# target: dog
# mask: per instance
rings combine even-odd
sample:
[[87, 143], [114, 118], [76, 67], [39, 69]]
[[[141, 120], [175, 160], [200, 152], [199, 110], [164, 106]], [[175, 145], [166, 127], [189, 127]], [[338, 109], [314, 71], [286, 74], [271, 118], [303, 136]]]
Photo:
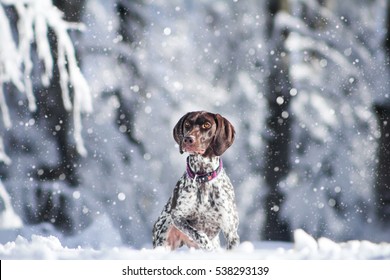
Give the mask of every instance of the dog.
[[235, 130], [232, 124], [225, 118], [220, 115], [202, 111], [188, 112], [178, 121], [173, 130], [173, 136], [178, 145], [181, 153], [188, 153], [186, 170], [176, 185], [172, 194], [153, 227], [153, 248], [161, 246], [174, 250], [184, 245], [193, 248], [210, 251], [220, 247], [219, 234], [222, 230], [226, 240], [226, 248], [231, 249], [237, 246], [240, 241], [237, 231], [239, 221], [235, 201], [235, 195], [232, 184], [223, 167], [221, 156], [233, 143], [235, 136]]

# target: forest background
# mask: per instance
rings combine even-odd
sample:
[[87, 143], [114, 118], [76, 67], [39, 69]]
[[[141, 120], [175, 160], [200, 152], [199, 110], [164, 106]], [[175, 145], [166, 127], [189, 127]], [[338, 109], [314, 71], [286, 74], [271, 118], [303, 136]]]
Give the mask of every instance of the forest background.
[[205, 110], [222, 114], [234, 124], [237, 134], [235, 143], [223, 156], [225, 167], [235, 187], [240, 223], [241, 240], [291, 240], [293, 230], [300, 228], [315, 237], [327, 237], [337, 241], [364, 239], [389, 242], [390, 198], [390, 143], [389, 50], [390, 2], [383, 0], [276, 0], [272, 1], [238, 0], [227, 1], [99, 0], [50, 1], [46, 0], [0, 0], [0, 105], [2, 116], [0, 122], [0, 234], [2, 241], [12, 240], [16, 234], [52, 234], [65, 240], [85, 234], [92, 225], [99, 224], [100, 231], [84, 236], [82, 245], [99, 246], [113, 235], [117, 242], [137, 248], [150, 245], [152, 226], [184, 170], [186, 156], [180, 155], [172, 137], [172, 128], [184, 113], [194, 110]]

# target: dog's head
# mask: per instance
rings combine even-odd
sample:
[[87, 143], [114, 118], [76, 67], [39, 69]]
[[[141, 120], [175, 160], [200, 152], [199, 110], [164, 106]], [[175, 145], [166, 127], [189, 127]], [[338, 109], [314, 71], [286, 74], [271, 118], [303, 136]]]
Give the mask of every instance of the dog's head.
[[235, 131], [233, 125], [225, 118], [220, 115], [202, 111], [197, 111], [195, 112], [189, 112], [182, 117], [175, 126], [173, 130], [173, 135], [175, 140], [179, 145], [180, 153], [187, 152], [191, 154], [199, 154], [205, 157], [220, 156], [232, 145], [235, 137]]

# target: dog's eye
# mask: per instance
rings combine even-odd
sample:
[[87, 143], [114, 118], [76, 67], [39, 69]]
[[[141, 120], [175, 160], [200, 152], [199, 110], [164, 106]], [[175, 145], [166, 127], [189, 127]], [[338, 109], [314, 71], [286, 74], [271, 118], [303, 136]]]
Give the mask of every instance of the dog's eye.
[[208, 129], [211, 128], [211, 123], [209, 122], [204, 122], [206, 123], [202, 124], [202, 128], [204, 129]]

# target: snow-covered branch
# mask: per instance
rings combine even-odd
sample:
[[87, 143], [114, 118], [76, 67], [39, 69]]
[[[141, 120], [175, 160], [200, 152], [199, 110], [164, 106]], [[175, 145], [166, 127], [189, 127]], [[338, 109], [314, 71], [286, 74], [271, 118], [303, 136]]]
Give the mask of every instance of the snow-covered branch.
[[[48, 37], [48, 29], [52, 30], [56, 36], [58, 57], [57, 58], [62, 96], [65, 109], [69, 111], [73, 110], [74, 128], [74, 136], [78, 152], [82, 155], [87, 155], [81, 135], [81, 113], [92, 111], [92, 102], [89, 87], [78, 65], [73, 44], [67, 30], [72, 29], [81, 29], [83, 25], [67, 22], [63, 19], [63, 13], [54, 6], [51, 0], [0, 0], [0, 106], [5, 127], [10, 128], [11, 122], [2, 89], [4, 83], [12, 83], [20, 91], [26, 94], [29, 104], [29, 108], [32, 112], [37, 109], [31, 79], [33, 64], [31, 53], [31, 47], [34, 42], [39, 61], [45, 66], [41, 76], [42, 85], [48, 86], [52, 77], [54, 64], [50, 43]], [[5, 6], [13, 7], [18, 14], [17, 33], [17, 41], [13, 38], [10, 22], [4, 10]], [[73, 89], [73, 101], [72, 103], [69, 88]]]
[[[355, 55], [362, 63], [369, 64], [372, 56], [367, 48], [363, 47], [356, 39], [356, 35], [351, 31], [343, 27], [342, 23], [338, 20], [336, 24], [330, 28], [327, 28], [323, 30], [311, 30], [301, 18], [295, 17], [287, 13], [283, 12], [279, 12], [275, 21], [277, 29], [278, 28], [281, 30], [286, 29], [292, 32], [298, 33], [302, 36], [312, 39], [314, 41], [321, 41], [324, 45], [333, 46], [337, 41], [338, 45], [338, 49], [345, 51], [344, 50], [350, 49], [350, 53]], [[327, 18], [327, 22], [331, 22], [333, 20], [331, 18]], [[333, 33], [328, 31], [331, 29]], [[336, 36], [334, 33], [337, 31]], [[323, 8], [322, 10], [327, 10]]]
[[8, 165], [11, 163], [11, 159], [7, 156], [4, 150], [4, 146], [2, 137], [0, 137], [0, 162], [3, 162]]
[[[377, 55], [377, 51], [376, 44], [361, 41], [363, 37], [358, 34], [358, 29], [349, 28], [347, 24], [348, 20], [345, 16], [338, 16], [328, 8], [313, 0], [292, 0], [292, 14], [285, 12], [279, 12], [275, 20], [275, 25], [280, 31], [287, 30], [292, 34], [287, 41], [289, 50], [292, 51], [292, 48], [299, 52], [314, 50], [345, 69], [351, 74], [366, 82], [371, 79], [376, 75], [372, 68], [372, 61]], [[306, 21], [321, 19], [319, 25], [313, 28]], [[378, 57], [379, 62], [384, 59]], [[363, 40], [368, 40], [365, 36]], [[382, 38], [383, 34], [378, 37]]]
[[13, 207], [12, 206], [11, 199], [1, 180], [0, 181], [0, 197], [2, 200], [2, 208], [3, 208], [0, 213], [0, 229], [8, 229], [19, 228], [23, 226], [23, 223], [21, 219], [15, 212]]

